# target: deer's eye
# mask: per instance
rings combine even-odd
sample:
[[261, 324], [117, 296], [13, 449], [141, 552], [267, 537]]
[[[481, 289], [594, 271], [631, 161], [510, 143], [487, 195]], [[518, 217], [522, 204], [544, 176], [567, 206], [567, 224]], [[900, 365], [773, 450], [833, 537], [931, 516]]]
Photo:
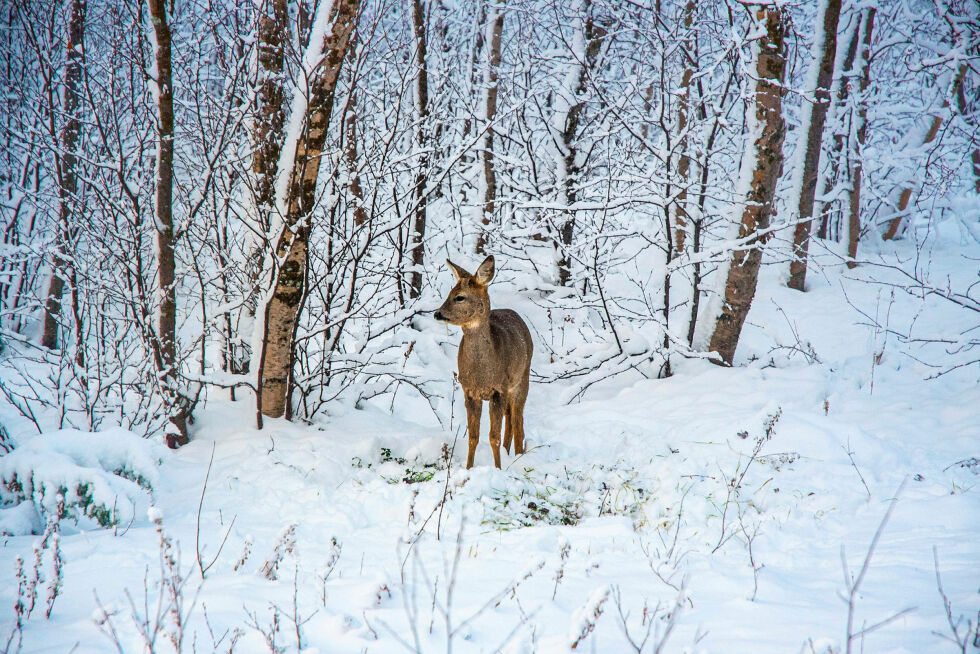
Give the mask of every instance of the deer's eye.
[[461, 302], [465, 300], [466, 299], [465, 296], [459, 295], [454, 298], [454, 302]]

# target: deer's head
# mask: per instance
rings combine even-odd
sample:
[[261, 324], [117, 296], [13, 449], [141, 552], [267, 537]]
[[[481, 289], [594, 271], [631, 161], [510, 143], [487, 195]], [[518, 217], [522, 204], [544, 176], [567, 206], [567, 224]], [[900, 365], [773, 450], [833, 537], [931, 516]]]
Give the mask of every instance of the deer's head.
[[494, 275], [495, 267], [493, 256], [488, 256], [473, 275], [447, 259], [447, 263], [458, 281], [448, 295], [442, 306], [432, 316], [437, 320], [466, 328], [472, 328], [489, 319], [490, 303], [487, 287]]

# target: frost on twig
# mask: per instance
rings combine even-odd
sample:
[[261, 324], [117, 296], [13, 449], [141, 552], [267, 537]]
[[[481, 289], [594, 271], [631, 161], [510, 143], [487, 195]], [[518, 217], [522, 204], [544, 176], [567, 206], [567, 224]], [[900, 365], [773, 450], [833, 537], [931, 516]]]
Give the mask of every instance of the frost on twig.
[[586, 602], [572, 616], [569, 628], [569, 643], [571, 649], [576, 649], [587, 636], [593, 632], [599, 619], [603, 613], [603, 608], [611, 593], [612, 589], [608, 586], [603, 586], [594, 590]]
[[272, 553], [259, 570], [259, 574], [269, 580], [277, 580], [279, 567], [286, 554], [293, 554], [295, 547], [295, 532], [297, 525], [293, 524], [285, 528], [278, 537]]

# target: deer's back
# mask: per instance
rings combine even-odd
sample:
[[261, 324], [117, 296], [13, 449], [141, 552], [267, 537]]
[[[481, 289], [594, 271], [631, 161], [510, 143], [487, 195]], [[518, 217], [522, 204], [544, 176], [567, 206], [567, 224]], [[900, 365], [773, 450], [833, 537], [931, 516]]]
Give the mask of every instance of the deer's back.
[[530, 331], [520, 315], [511, 309], [497, 309], [490, 312], [490, 323], [491, 337], [496, 339], [499, 348], [509, 360], [519, 361], [522, 367], [529, 367], [533, 349]]

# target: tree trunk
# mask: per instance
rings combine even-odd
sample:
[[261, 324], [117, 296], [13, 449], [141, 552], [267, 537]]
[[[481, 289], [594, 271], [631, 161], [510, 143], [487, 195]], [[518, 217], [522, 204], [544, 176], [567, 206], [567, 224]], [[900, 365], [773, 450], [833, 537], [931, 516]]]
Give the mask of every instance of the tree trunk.
[[[969, 110], [964, 88], [966, 70], [963, 70], [955, 87], [955, 94], [958, 112], [965, 118], [968, 114]], [[975, 180], [975, 192], [980, 195], [980, 143], [974, 142], [975, 146], [971, 153], [972, 168]]]
[[740, 249], [734, 251], [726, 274], [722, 306], [709, 341], [709, 349], [718, 353], [725, 364], [732, 365], [740, 333], [755, 293], [765, 237], [756, 234], [769, 226], [776, 186], [783, 160], [782, 145], [785, 134], [785, 126], [781, 108], [782, 84], [785, 68], [785, 24], [782, 10], [772, 6], [758, 6], [754, 9], [757, 21], [764, 24], [765, 33], [755, 45], [756, 72], [755, 110], [747, 115], [747, 135], [755, 141], [749, 143], [743, 158], [738, 188], [747, 190], [737, 237], [745, 240]]
[[484, 128], [486, 129], [482, 154], [484, 179], [484, 190], [482, 228], [478, 236], [476, 247], [476, 253], [483, 256], [487, 240], [487, 232], [493, 218], [497, 189], [496, 175], [494, 163], [494, 131], [492, 124], [496, 117], [497, 107], [499, 67], [501, 62], [501, 47], [504, 13], [500, 7], [495, 7], [488, 13], [488, 24], [489, 28], [487, 58], [484, 81], [485, 87]]
[[683, 23], [688, 36], [682, 44], [681, 51], [684, 62], [678, 113], [678, 131], [680, 136], [678, 147], [680, 154], [677, 170], [679, 186], [675, 207], [674, 235], [674, 248], [677, 254], [683, 254], [688, 226], [687, 198], [688, 194], [690, 162], [689, 149], [688, 124], [691, 104], [690, 95], [693, 89], [691, 84], [695, 71], [695, 44], [691, 33], [696, 7], [695, 0], [688, 0], [685, 6]]
[[57, 158], [59, 185], [59, 230], [45, 305], [41, 344], [48, 349], [56, 349], [58, 345], [58, 322], [66, 278], [74, 278], [68, 255], [68, 247], [74, 231], [72, 227], [73, 209], [77, 187], [77, 162], [76, 149], [80, 128], [80, 121], [77, 115], [84, 54], [84, 38], [86, 10], [86, 0], [73, 0], [68, 39], [65, 71], [63, 113], [65, 117], [65, 123], [60, 135], [60, 152]]
[[787, 285], [795, 290], [804, 291], [808, 251], [824, 127], [830, 102], [830, 88], [832, 84], [837, 47], [837, 32], [842, 0], [826, 0], [823, 9], [821, 38], [820, 43], [816, 44], [814, 65], [819, 66], [813, 104], [805, 104], [804, 119], [801, 128], [801, 136], [805, 128], [805, 152], [802, 164], [802, 184], [798, 201], [797, 224], [794, 231], [793, 256], [790, 267], [790, 275]]
[[[901, 190], [896, 209], [899, 215], [889, 221], [886, 229], [882, 236], [882, 240], [893, 240], [899, 238], [904, 231], [905, 215], [912, 197], [913, 189], [910, 184]], [[923, 146], [931, 143], [936, 137], [944, 119], [939, 115], [934, 115], [923, 140]]]
[[[260, 234], [269, 235], [276, 233], [275, 226], [282, 222], [276, 202], [276, 181], [279, 159], [284, 139], [285, 108], [284, 103], [284, 52], [290, 37], [288, 6], [287, 0], [262, 0], [259, 9], [257, 34], [258, 48], [256, 79], [257, 88], [253, 107], [252, 140], [252, 161], [253, 197]], [[251, 318], [255, 317], [263, 270], [263, 258], [267, 245], [262, 239], [256, 239], [252, 246], [249, 263], [250, 299], [246, 306], [246, 314]], [[301, 35], [308, 30], [308, 25], [304, 25], [305, 5], [301, 3], [299, 8], [298, 25]], [[242, 373], [247, 375], [254, 362], [243, 356]], [[247, 329], [251, 326], [252, 320], [248, 320], [242, 328]]]
[[585, 44], [585, 52], [573, 52], [564, 92], [569, 96], [560, 100], [568, 105], [567, 109], [556, 116], [560, 121], [561, 150], [559, 154], [560, 184], [564, 199], [566, 217], [560, 225], [556, 248], [560, 252], [557, 264], [559, 285], [567, 286], [571, 278], [571, 261], [570, 252], [575, 230], [575, 213], [570, 208], [577, 200], [577, 185], [583, 163], [579, 161], [577, 143], [581, 115], [585, 107], [584, 97], [589, 70], [594, 68], [602, 43], [607, 31], [603, 26], [596, 23], [591, 16], [591, 0], [586, 0], [579, 5], [579, 22]]
[[[476, 96], [477, 87], [482, 81], [479, 64], [484, 45], [485, 32], [486, 6], [484, 2], [480, 2], [473, 30], [474, 36], [468, 64], [468, 92], [469, 97]], [[463, 121], [462, 138], [464, 142], [468, 141], [477, 127], [472, 117], [478, 112], [465, 108], [463, 112]], [[467, 154], [463, 158], [464, 163], [473, 164], [473, 159]]]
[[[298, 317], [305, 294], [308, 257], [309, 213], [315, 204], [317, 180], [337, 83], [359, 9], [359, 0], [339, 0], [330, 15], [325, 14], [332, 9], [328, 3], [321, 3], [316, 22], [332, 20], [332, 26], [326, 31], [322, 43], [311, 43], [308, 48], [317, 48], [320, 62], [309, 79], [308, 102], [296, 102], [296, 107], [305, 107], [301, 132], [288, 137], [296, 141], [285, 198], [280, 198], [280, 206], [286, 206], [285, 223], [276, 242], [276, 263], [263, 313], [261, 346], [258, 375], [258, 422], [261, 427], [261, 416], [280, 417], [287, 413], [292, 382], [293, 345]], [[304, 93], [306, 89], [299, 88], [296, 93]]]
[[258, 22], [257, 91], [255, 101], [252, 138], [253, 144], [252, 170], [255, 182], [255, 200], [259, 222], [265, 233], [269, 233], [276, 209], [275, 186], [277, 167], [283, 141], [283, 131], [285, 118], [283, 85], [284, 49], [289, 36], [287, 0], [262, 0]]
[[876, 12], [875, 8], [869, 8], [863, 26], [863, 31], [861, 57], [861, 71], [860, 94], [858, 105], [858, 115], [856, 133], [857, 141], [851, 180], [851, 187], [849, 195], [848, 253], [849, 260], [846, 265], [851, 269], [857, 265], [856, 258], [861, 229], [860, 212], [860, 206], [864, 145], [867, 137], [867, 103], [866, 94], [870, 79], [870, 54], [873, 29]]
[[[891, 240], [899, 238], [903, 234], [906, 222], [905, 215], [911, 200], [915, 184], [909, 184], [900, 192], [897, 207], [897, 216], [889, 221], [888, 226], [882, 236], [883, 240]], [[944, 119], [942, 111], [934, 115], [923, 139], [923, 147], [933, 142], [937, 136]], [[967, 65], [961, 65], [953, 81], [954, 88], [960, 85], [967, 69]], [[942, 110], [948, 110], [950, 106], [948, 98], [943, 100]]]
[[[842, 112], [847, 105], [850, 91], [850, 84], [851, 70], [856, 57], [860, 38], [860, 23], [851, 32], [841, 69], [842, 73], [838, 82], [837, 89], [836, 112]], [[833, 135], [832, 155], [828, 162], [831, 171], [825, 181], [824, 196], [828, 195], [834, 188], [836, 184], [847, 136], [839, 126]], [[828, 212], [822, 209], [820, 225], [818, 229], [818, 238], [830, 238]], [[841, 120], [835, 120], [836, 124], [841, 125]]]
[[176, 303], [174, 237], [172, 207], [174, 138], [174, 120], [171, 47], [171, 34], [167, 15], [166, 0], [148, 0], [148, 4], [156, 43], [155, 47], [158, 136], [156, 166], [155, 223], [158, 272], [158, 306], [156, 342], [156, 357], [170, 422], [166, 437], [168, 446], [175, 448], [188, 442], [187, 429], [186, 403], [178, 387], [176, 347]]
[[415, 104], [416, 112], [415, 145], [417, 157], [416, 164], [417, 168], [414, 189], [414, 212], [412, 230], [408, 241], [411, 252], [412, 271], [409, 292], [409, 298], [417, 298], [421, 295], [422, 277], [422, 269], [424, 262], [424, 241], [427, 219], [427, 199], [425, 188], [428, 175], [429, 157], [427, 150], [430, 146], [428, 128], [429, 106], [425, 19], [421, 0], [413, 0], [412, 9], [412, 20], [416, 46], [415, 59], [417, 68], [415, 82]]
[[356, 128], [357, 122], [357, 98], [355, 92], [351, 88], [349, 103], [349, 108], [345, 120], [345, 154], [347, 162], [349, 179], [348, 186], [354, 205], [353, 214], [355, 227], [359, 227], [367, 222], [368, 216], [364, 203], [364, 195], [358, 171], [357, 132]]

